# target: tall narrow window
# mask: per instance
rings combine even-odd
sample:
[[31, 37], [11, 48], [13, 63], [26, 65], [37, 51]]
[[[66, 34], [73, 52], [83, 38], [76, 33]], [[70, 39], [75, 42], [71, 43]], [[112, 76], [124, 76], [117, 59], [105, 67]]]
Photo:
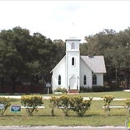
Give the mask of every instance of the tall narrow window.
[[71, 49], [75, 49], [75, 44], [73, 43], [71, 43]]
[[74, 57], [72, 57], [72, 65], [76, 64], [74, 63], [75, 61], [74, 62]]
[[58, 78], [58, 85], [61, 85], [61, 75], [59, 75]]
[[84, 85], [86, 85], [86, 79], [87, 81], [86, 76], [86, 75], [84, 75]]
[[93, 75], [93, 85], [96, 85], [97, 83], [97, 76], [95, 75]]

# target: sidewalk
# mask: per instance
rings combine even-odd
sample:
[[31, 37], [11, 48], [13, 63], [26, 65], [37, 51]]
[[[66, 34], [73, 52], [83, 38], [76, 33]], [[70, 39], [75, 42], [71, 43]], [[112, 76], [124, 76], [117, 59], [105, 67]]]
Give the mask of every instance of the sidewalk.
[[65, 127], [51, 126], [33, 126], [35, 127], [29, 126], [0, 126], [0, 130], [128, 130], [124, 127], [120, 126], [114, 127], [116, 126], [107, 126], [99, 127], [85, 126], [73, 126], [75, 127], [71, 126]]

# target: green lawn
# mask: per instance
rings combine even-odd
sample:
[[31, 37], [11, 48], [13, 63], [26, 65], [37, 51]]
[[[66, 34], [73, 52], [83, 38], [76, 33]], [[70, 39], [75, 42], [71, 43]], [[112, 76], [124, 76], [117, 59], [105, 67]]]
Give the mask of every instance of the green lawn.
[[[105, 95], [112, 95], [116, 98], [130, 98], [130, 92], [119, 91], [116, 91], [112, 92], [93, 92], [81, 93], [77, 94], [80, 95], [84, 97], [103, 97]], [[61, 96], [61, 94], [45, 94], [42, 96]], [[74, 95], [73, 93], [72, 95]], [[75, 95], [77, 95], [76, 93]], [[70, 93], [70, 95], [71, 95], [71, 94]]]
[[112, 95], [116, 98], [130, 98], [130, 92], [119, 91], [115, 91], [113, 92], [92, 92], [84, 93], [80, 93], [81, 96], [90, 97], [103, 97], [105, 95]]
[[[16, 113], [11, 113], [9, 109], [5, 112], [4, 116], [0, 117], [0, 125], [28, 125], [35, 126], [39, 125], [46, 126], [52, 125], [65, 126], [107, 126], [105, 125], [114, 126], [123, 126], [125, 121], [128, 117], [128, 111], [125, 109], [112, 109], [110, 113], [110, 116], [106, 116], [104, 110], [102, 109], [103, 103], [104, 105], [103, 101], [92, 101], [92, 104], [90, 108], [83, 117], [79, 117], [72, 111], [68, 114], [70, 115], [69, 117], [65, 117], [61, 109], [56, 108], [55, 111], [55, 116], [52, 117], [51, 114], [51, 110], [49, 106], [49, 100], [44, 100], [44, 106], [47, 108], [39, 110], [37, 113], [34, 113], [34, 116], [27, 116], [25, 110], [20, 111], [22, 112]], [[119, 91], [121, 92], [110, 92], [92, 93], [85, 93], [79, 94], [79, 95], [87, 97], [103, 97], [104, 95], [108, 95], [110, 94], [116, 97], [117, 98], [128, 98], [130, 97], [130, 93]], [[124, 104], [124, 101], [113, 101], [112, 104], [113, 105], [119, 104], [122, 105]], [[20, 105], [20, 100], [13, 100], [12, 105]], [[43, 95], [46, 96], [55, 96], [51, 94], [49, 95]]]

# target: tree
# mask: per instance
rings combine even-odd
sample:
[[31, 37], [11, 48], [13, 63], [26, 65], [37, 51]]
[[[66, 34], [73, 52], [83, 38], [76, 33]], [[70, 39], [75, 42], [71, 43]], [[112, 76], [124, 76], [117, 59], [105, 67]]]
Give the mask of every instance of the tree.
[[35, 77], [35, 76], [39, 77], [39, 79], [43, 78], [45, 82], [50, 82], [51, 78], [50, 70], [51, 72], [51, 70], [54, 66], [55, 57], [57, 53], [57, 46], [54, 44], [53, 43], [51, 39], [49, 38], [44, 37], [43, 35], [39, 33], [35, 33], [34, 35], [33, 33], [32, 40], [33, 44], [32, 48], [32, 52], [33, 60], [36, 64], [37, 63], [38, 70], [35, 71], [34, 69], [33, 73], [33, 77]]
[[0, 34], [0, 45], [1, 49], [0, 56], [1, 66], [0, 64], [1, 70], [1, 74], [8, 78], [9, 77], [11, 79], [12, 83], [12, 91], [15, 92], [15, 82], [18, 76], [27, 70], [26, 63], [29, 59], [28, 56], [29, 58], [28, 45], [29, 41], [27, 41], [31, 38], [29, 34], [29, 31], [25, 29], [21, 29], [20, 27], [15, 27], [17, 28], [13, 28], [13, 30], [2, 30]]
[[65, 44], [62, 40], [58, 39], [59, 40], [54, 40], [53, 43], [56, 47], [56, 54], [54, 58], [54, 63], [53, 68], [63, 57], [64, 55], [65, 57]]
[[119, 56], [120, 61], [117, 63], [120, 63], [120, 69], [122, 73], [124, 78], [123, 79], [125, 82], [125, 88], [128, 88], [130, 83], [130, 75], [129, 77], [130, 73], [130, 57], [129, 59], [130, 55], [130, 28], [126, 29], [124, 31], [120, 31], [117, 36], [117, 41], [120, 45], [119, 48], [120, 48], [118, 52], [118, 53], [120, 57]]
[[[22, 80], [31, 80], [31, 82], [38, 83], [42, 80], [43, 81], [50, 82], [51, 78], [51, 74], [50, 73], [51, 69], [55, 66], [56, 62], [63, 56], [64, 45], [62, 41], [60, 39], [58, 42], [54, 42], [49, 38], [47, 38], [41, 34], [37, 32], [32, 35], [30, 35], [29, 30], [20, 28], [21, 27], [16, 27], [11, 30], [2, 30], [0, 34], [0, 45], [1, 49], [0, 56], [1, 79], [3, 79], [2, 77], [10, 78], [12, 82], [12, 91], [15, 92], [15, 81], [19, 78]], [[3, 80], [1, 80], [1, 83], [3, 83]]]
[[91, 56], [98, 55], [103, 55], [105, 59], [105, 62], [107, 70], [107, 74], [105, 75], [105, 79], [109, 82], [110, 80], [115, 79], [115, 71], [113, 71], [114, 67], [112, 64], [113, 53], [115, 52], [113, 47], [115, 43], [116, 32], [113, 30], [104, 29], [103, 31], [91, 36], [87, 36], [85, 37], [86, 43], [85, 43], [87, 47], [87, 55]]
[[[87, 48], [86, 50], [88, 51], [87, 54], [90, 55], [104, 55], [105, 59], [106, 66], [107, 70], [107, 72], [106, 76], [108, 80], [111, 79], [111, 80], [114, 79], [116, 80], [116, 85], [118, 85], [117, 82], [118, 79], [121, 80], [125, 80], [126, 84], [125, 83], [126, 88], [128, 88], [128, 84], [130, 79], [129, 74], [130, 76], [130, 58], [129, 60], [130, 53], [130, 49], [129, 45], [130, 41], [130, 28], [129, 28], [122, 31], [121, 31], [118, 33], [117, 33], [113, 30], [108, 30], [106, 29], [101, 32], [98, 33], [92, 36], [86, 36], [85, 38], [87, 42], [86, 44]], [[121, 76], [121, 74], [124, 78], [123, 79], [119, 79]], [[85, 46], [84, 44], [83, 46]]]

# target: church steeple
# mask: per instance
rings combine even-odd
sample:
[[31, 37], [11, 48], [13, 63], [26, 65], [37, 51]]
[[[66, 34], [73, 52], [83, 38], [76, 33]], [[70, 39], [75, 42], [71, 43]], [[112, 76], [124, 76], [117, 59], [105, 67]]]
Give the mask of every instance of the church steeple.
[[79, 45], [80, 39], [78, 39], [73, 37], [68, 38], [70, 39], [66, 39], [66, 51], [79, 51]]
[[68, 89], [77, 89], [78, 91], [79, 87], [80, 81], [79, 82], [80, 70], [80, 54], [79, 45], [80, 39], [75, 38], [73, 37], [68, 38], [70, 39], [66, 39], [66, 78], [67, 76], [66, 81], [67, 84], [66, 85]]

